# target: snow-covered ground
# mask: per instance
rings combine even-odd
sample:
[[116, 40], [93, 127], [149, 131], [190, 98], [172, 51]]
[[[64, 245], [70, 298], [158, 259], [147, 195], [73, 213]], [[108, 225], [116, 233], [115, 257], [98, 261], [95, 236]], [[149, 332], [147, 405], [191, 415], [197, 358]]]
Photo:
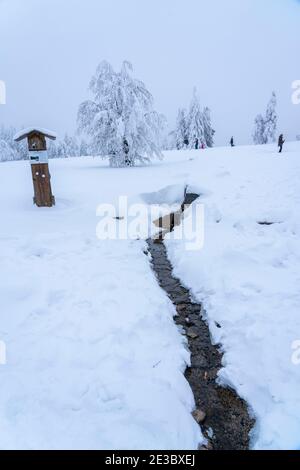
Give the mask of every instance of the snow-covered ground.
[[[1, 216], [0, 239], [0, 297], [1, 309], [0, 338], [7, 346], [7, 364], [0, 366], [0, 448], [177, 449], [196, 449], [202, 438], [191, 414], [194, 405], [192, 393], [183, 375], [189, 357], [184, 340], [173, 322], [174, 307], [158, 286], [144, 251], [144, 240], [100, 241], [96, 236], [97, 219], [96, 210], [100, 203], [117, 203], [119, 196], [128, 196], [130, 201], [145, 204], [180, 203], [186, 183], [203, 195], [196, 204], [205, 204], [205, 244], [201, 251], [187, 251], [185, 241], [171, 240], [166, 242], [176, 273], [204, 304], [214, 340], [222, 345], [225, 352], [224, 365], [220, 380], [235, 387], [250, 404], [257, 419], [253, 443], [254, 448], [300, 448], [300, 367], [292, 362], [292, 343], [300, 338], [300, 223], [298, 219], [300, 200], [300, 143], [286, 145], [286, 152], [280, 157], [273, 146], [257, 147], [217, 148], [205, 151], [166, 152], [165, 160], [147, 167], [119, 170], [111, 170], [99, 159], [88, 158], [50, 161], [52, 183], [58, 206], [52, 209], [38, 209], [32, 205], [32, 181], [28, 162], [0, 164], [0, 204]], [[268, 227], [257, 222], [277, 222]]]
[[[194, 405], [192, 392], [183, 375], [190, 358], [184, 340], [174, 323], [175, 308], [158, 286], [148, 258], [144, 253], [145, 241], [99, 241], [96, 236], [96, 210], [99, 203], [109, 203], [119, 195], [143, 192], [147, 186], [146, 178], [151, 172], [151, 168], [122, 171], [110, 170], [98, 158], [50, 161], [54, 193], [57, 199], [57, 206], [52, 209], [38, 209], [32, 205], [32, 186], [29, 162], [0, 164], [0, 202], [1, 218], [0, 241], [0, 312], [0, 341], [5, 342], [7, 351], [7, 365], [0, 366], [0, 449], [187, 449], [196, 448], [201, 439], [200, 430], [191, 415]], [[152, 190], [155, 185], [147, 183]]]

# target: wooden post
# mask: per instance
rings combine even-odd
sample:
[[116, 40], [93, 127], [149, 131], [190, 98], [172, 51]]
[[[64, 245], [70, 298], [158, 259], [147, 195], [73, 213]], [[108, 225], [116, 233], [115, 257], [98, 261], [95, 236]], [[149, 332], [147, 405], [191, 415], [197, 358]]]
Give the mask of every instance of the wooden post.
[[54, 134], [49, 131], [46, 131], [32, 128], [24, 131], [15, 136], [15, 140], [18, 142], [26, 138], [27, 138], [33, 183], [34, 191], [34, 203], [39, 207], [51, 207], [55, 205], [55, 198], [52, 193], [51, 184], [51, 178], [49, 170], [46, 137], [55, 140], [56, 138]]

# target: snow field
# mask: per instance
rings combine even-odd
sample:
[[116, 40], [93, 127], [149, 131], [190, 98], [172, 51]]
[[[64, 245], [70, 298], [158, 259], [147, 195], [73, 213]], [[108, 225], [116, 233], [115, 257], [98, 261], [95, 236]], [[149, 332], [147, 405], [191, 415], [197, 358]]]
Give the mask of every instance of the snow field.
[[[0, 235], [0, 254], [1, 276], [0, 290], [1, 308], [0, 338], [7, 346], [7, 364], [0, 367], [0, 449], [195, 449], [202, 438], [199, 428], [191, 416], [194, 405], [192, 393], [184, 377], [184, 371], [190, 359], [186, 343], [174, 323], [175, 309], [158, 285], [150, 265], [150, 260], [144, 253], [146, 245], [144, 241], [99, 241], [96, 237], [96, 209], [99, 202], [113, 201], [120, 194], [130, 194], [131, 180], [122, 182], [124, 173], [120, 172], [119, 185], [110, 179], [111, 170], [101, 166], [101, 160], [87, 159], [51, 162], [54, 192], [57, 198], [57, 206], [52, 210], [33, 207], [29, 162], [3, 164], [0, 168], [0, 200], [2, 219]], [[140, 182], [141, 191], [148, 186]]]
[[0, 367], [0, 448], [185, 449], [196, 449], [202, 437], [191, 416], [194, 404], [191, 391], [183, 375], [189, 356], [185, 342], [173, 322], [174, 308], [158, 286], [144, 251], [145, 241], [98, 241], [96, 235], [97, 222], [96, 211], [100, 203], [118, 204], [118, 196], [127, 196], [130, 203], [155, 204], [180, 204], [185, 185], [202, 196], [195, 204], [203, 204], [205, 212], [205, 244], [201, 251], [187, 251], [185, 239], [165, 241], [176, 273], [204, 306], [214, 342], [221, 345], [224, 355], [224, 367], [220, 374], [220, 383], [234, 387], [249, 404], [257, 422], [252, 438], [252, 447], [256, 449], [292, 449], [300, 447], [300, 366], [293, 362], [293, 342], [300, 339], [299, 298], [300, 258], [299, 191], [300, 143], [287, 144], [283, 155], [279, 156], [274, 146], [223, 148], [201, 151], [166, 152], [164, 161], [131, 169], [111, 170], [101, 160], [89, 158], [50, 161], [52, 184], [58, 205], [52, 210], [39, 210], [32, 205], [32, 184], [28, 162], [6, 163], [0, 165], [0, 207], [1, 211], [0, 244], [1, 277], [0, 290], [1, 308], [0, 341], [5, 341], [7, 348], [7, 365]]

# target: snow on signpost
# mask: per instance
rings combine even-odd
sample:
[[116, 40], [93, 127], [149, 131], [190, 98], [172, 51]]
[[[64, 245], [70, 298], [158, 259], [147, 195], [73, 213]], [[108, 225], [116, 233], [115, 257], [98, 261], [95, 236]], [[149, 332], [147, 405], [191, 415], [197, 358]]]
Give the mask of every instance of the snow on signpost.
[[51, 184], [51, 178], [49, 170], [46, 138], [53, 140], [56, 140], [56, 136], [53, 132], [39, 128], [28, 128], [18, 133], [13, 139], [18, 142], [27, 138], [28, 144], [30, 162], [31, 166], [34, 190], [34, 203], [39, 207], [51, 207], [55, 205], [55, 198], [52, 193]]

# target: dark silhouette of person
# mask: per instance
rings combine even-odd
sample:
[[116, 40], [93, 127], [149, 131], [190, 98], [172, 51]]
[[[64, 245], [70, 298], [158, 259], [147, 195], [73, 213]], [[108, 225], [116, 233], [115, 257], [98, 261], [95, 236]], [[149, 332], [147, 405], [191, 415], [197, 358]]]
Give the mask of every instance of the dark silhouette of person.
[[283, 146], [285, 142], [283, 135], [282, 133], [279, 137], [278, 144], [279, 149], [279, 153], [282, 153], [283, 147]]
[[232, 137], [230, 141], [230, 143], [231, 147], [235, 147], [234, 138]]
[[130, 150], [128, 141], [124, 137], [123, 142], [123, 149], [125, 156], [125, 162], [126, 166], [132, 166], [132, 162], [129, 156], [129, 154]]
[[195, 142], [195, 149], [198, 150], [199, 148], [199, 139], [197, 138]]

